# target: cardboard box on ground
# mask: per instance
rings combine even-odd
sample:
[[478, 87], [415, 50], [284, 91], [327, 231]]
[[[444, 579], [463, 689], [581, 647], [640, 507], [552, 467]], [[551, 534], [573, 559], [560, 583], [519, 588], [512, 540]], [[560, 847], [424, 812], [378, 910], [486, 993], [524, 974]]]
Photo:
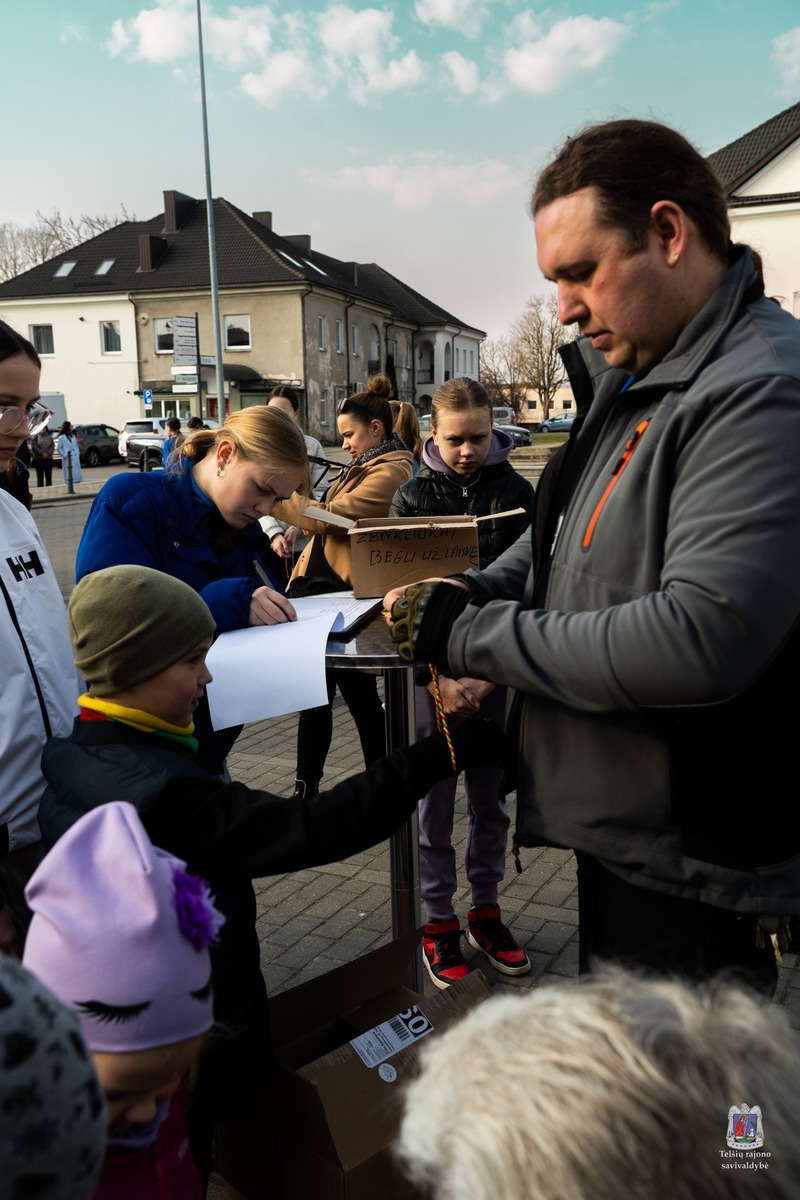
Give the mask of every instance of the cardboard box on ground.
[[456, 516], [361, 519], [356, 521], [316, 508], [309, 508], [309, 515], [339, 529], [346, 530], [351, 541], [352, 559], [351, 573], [354, 594], [357, 598], [382, 597], [391, 589], [436, 576], [445, 577], [479, 567], [478, 540], [479, 521], [501, 519], [524, 512], [519, 508], [482, 517]]
[[[426, 999], [403, 984], [412, 955], [417, 952], [420, 936], [417, 932], [275, 998], [270, 1003], [273, 1037], [279, 1068], [280, 1135], [284, 1161], [282, 1200], [417, 1200], [419, 1193], [404, 1179], [390, 1152], [400, 1125], [404, 1084], [418, 1072], [418, 1049], [426, 1037], [440, 1034], [492, 993], [478, 970], [449, 988]], [[269, 1195], [253, 1114], [237, 1114], [218, 1129], [216, 1171], [247, 1200], [260, 1200]]]

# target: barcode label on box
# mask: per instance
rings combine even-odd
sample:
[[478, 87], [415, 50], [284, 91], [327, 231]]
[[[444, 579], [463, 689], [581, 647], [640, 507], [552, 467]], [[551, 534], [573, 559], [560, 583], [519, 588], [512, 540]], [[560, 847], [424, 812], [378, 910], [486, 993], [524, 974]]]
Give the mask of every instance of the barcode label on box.
[[433, 1031], [433, 1025], [416, 1005], [352, 1040], [350, 1044], [368, 1068], [374, 1068], [399, 1051], [412, 1044]]

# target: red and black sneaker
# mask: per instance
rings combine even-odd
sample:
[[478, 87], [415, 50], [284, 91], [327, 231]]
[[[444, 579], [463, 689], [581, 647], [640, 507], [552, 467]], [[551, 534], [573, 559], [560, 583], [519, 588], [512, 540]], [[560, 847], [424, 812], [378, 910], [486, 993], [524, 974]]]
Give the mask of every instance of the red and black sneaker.
[[472, 908], [468, 914], [468, 940], [471, 946], [485, 954], [497, 969], [506, 975], [520, 975], [531, 971], [531, 963], [526, 953], [516, 942], [510, 931], [501, 921], [501, 911], [498, 905], [486, 905], [479, 908]]
[[436, 988], [443, 989], [465, 976], [470, 972], [461, 951], [461, 931], [458, 919], [454, 918], [446, 921], [431, 921], [425, 925], [422, 947], [423, 961]]

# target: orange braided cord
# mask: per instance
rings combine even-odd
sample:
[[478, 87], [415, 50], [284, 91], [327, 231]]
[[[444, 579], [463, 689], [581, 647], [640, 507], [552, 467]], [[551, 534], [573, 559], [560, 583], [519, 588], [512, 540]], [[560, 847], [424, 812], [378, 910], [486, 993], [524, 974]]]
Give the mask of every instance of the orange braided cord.
[[445, 738], [449, 752], [454, 775], [458, 776], [458, 771], [455, 753], [448, 725], [441, 694], [438, 669], [428, 663], [431, 674], [434, 692], [433, 692], [437, 729]]

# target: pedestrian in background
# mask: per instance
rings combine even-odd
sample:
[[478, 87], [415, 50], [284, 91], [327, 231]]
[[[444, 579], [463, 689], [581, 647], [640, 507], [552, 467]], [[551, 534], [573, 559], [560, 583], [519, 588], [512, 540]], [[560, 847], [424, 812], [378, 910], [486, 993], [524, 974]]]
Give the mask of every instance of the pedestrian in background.
[[38, 487], [51, 486], [52, 480], [53, 457], [55, 445], [50, 429], [46, 427], [31, 439], [31, 446]]
[[83, 478], [80, 461], [80, 453], [77, 438], [69, 421], [64, 421], [59, 430], [56, 445], [61, 460], [63, 481], [66, 484], [82, 482]]

